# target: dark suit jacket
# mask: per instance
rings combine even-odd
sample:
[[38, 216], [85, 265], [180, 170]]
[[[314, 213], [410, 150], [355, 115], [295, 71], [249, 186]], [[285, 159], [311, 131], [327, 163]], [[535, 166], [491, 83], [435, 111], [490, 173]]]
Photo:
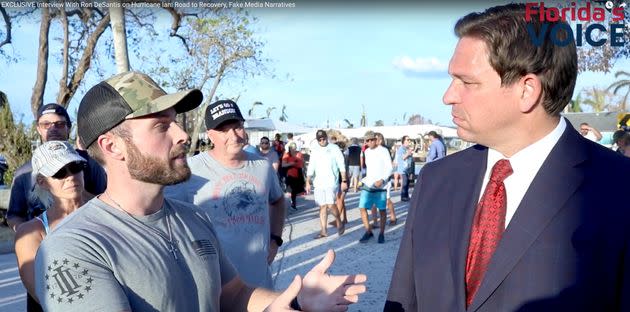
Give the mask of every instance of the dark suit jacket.
[[[569, 123], [560, 139], [540, 168], [506, 229], [469, 311], [609, 311], [630, 310], [630, 160], [584, 138]], [[422, 169], [410, 208], [404, 236], [400, 248], [384, 311], [465, 311], [465, 264], [472, 221], [486, 167], [487, 148], [478, 145], [427, 165]]]

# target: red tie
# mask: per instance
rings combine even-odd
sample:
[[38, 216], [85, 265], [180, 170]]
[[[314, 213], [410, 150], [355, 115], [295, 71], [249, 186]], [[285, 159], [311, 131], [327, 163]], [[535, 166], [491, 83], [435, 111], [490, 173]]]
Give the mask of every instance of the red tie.
[[472, 302], [475, 295], [479, 288], [491, 258], [502, 236], [505, 227], [506, 207], [506, 194], [504, 180], [513, 173], [509, 160], [505, 159], [501, 159], [493, 166], [490, 178], [483, 195], [478, 205], [474, 216], [466, 263], [466, 306], [469, 307]]

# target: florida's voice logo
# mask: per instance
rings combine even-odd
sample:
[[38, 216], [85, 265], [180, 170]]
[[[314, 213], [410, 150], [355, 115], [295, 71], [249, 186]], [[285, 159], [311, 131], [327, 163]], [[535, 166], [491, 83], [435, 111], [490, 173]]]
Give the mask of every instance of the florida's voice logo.
[[[626, 17], [626, 10], [627, 4], [623, 1], [607, 1], [595, 1], [595, 5], [588, 2], [579, 6], [573, 1], [566, 7], [546, 7], [544, 2], [534, 3], [526, 3], [526, 21], [537, 20], [544, 23], [537, 30], [532, 22], [527, 25], [527, 29], [533, 44], [539, 46], [543, 44], [545, 38], [549, 38], [555, 45], [565, 46], [573, 40], [577, 46], [582, 46], [584, 42], [594, 47], [601, 46], [608, 42], [613, 46], [623, 46], [627, 43], [624, 39], [624, 21]], [[575, 30], [567, 23], [554, 23], [560, 21], [575, 22]], [[609, 20], [608, 28], [604, 23]], [[583, 23], [588, 23], [585, 28]]]

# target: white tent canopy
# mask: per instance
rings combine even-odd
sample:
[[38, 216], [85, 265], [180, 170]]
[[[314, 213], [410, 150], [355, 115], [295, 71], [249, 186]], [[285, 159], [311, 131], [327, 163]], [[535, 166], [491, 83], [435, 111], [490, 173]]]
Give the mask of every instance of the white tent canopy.
[[265, 136], [273, 140], [276, 133], [284, 134], [288, 133], [299, 134], [307, 133], [316, 131], [316, 129], [271, 119], [266, 118], [264, 119], [247, 119], [244, 124], [244, 126], [249, 136], [249, 143], [254, 146], [257, 146], [261, 138]]
[[276, 120], [265, 118], [267, 119], [247, 119], [244, 125], [246, 130], [251, 131], [263, 131], [281, 133], [289, 133], [298, 134], [307, 133], [314, 130], [311, 128], [302, 126]]
[[[422, 125], [408, 125], [371, 127], [351, 128], [339, 128], [335, 129], [348, 138], [363, 138], [363, 137], [367, 131], [381, 132], [386, 139], [399, 140], [405, 135], [409, 136], [413, 139], [415, 139], [425, 135], [430, 131], [434, 131], [446, 138], [457, 138], [457, 132], [455, 128], [441, 126], [428, 124], [424, 124]], [[315, 138], [316, 128], [310, 132], [300, 135], [299, 137], [306, 142], [312, 142]]]

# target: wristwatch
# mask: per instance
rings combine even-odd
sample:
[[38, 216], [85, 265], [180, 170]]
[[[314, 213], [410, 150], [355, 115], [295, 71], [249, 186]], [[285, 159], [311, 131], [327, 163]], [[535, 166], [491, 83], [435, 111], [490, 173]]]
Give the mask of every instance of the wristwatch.
[[279, 236], [274, 234], [270, 234], [270, 238], [276, 242], [277, 246], [281, 247], [283, 243], [283, 239]]

